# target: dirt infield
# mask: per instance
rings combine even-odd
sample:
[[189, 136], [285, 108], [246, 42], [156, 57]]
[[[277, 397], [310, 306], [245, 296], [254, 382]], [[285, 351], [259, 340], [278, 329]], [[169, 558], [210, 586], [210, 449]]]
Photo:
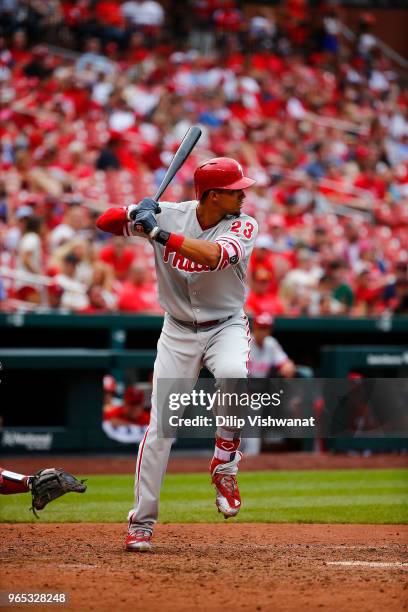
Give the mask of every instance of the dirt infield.
[[[324, 453], [320, 454], [310, 453], [270, 453], [257, 456], [245, 456], [240, 466], [240, 471], [269, 470], [296, 470], [366, 468], [393, 468], [408, 467], [408, 454], [377, 454], [366, 457]], [[15, 471], [19, 471], [27, 474], [32, 473], [43, 467], [60, 466], [75, 474], [134, 474], [136, 458], [136, 452], [134, 457], [102, 456], [73, 456], [67, 455], [53, 456], [3, 457], [1, 465]], [[170, 457], [167, 473], [182, 473], [207, 472], [210, 458], [193, 456], [187, 455]]]
[[70, 603], [57, 609], [77, 611], [182, 611], [269, 610], [282, 611], [315, 610], [399, 612], [407, 608], [408, 578], [408, 526], [357, 525], [278, 525], [225, 523], [214, 525], [158, 525], [155, 535], [155, 550], [150, 553], [126, 553], [122, 548], [124, 526], [115, 524], [35, 524], [2, 525], [2, 590], [17, 592], [67, 592]]

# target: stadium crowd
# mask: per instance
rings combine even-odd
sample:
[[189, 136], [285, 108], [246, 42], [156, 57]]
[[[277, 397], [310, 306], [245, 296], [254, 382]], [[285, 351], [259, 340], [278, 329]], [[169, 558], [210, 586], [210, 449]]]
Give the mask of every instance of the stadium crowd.
[[166, 200], [194, 199], [193, 171], [201, 160], [219, 155], [236, 158], [258, 182], [246, 195], [246, 211], [257, 218], [260, 230], [249, 271], [248, 313], [294, 316], [408, 314], [408, 130], [407, 93], [401, 85], [397, 68], [382, 54], [371, 31], [372, 17], [363, 13], [355, 42], [344, 41], [335, 9], [323, 7], [310, 19], [305, 2], [287, 1], [281, 11], [261, 10], [248, 17], [233, 0], [192, 1], [188, 12], [182, 2], [172, 2], [167, 12], [154, 0], [125, 1], [3, 0], [0, 11], [0, 309], [94, 313], [121, 311], [161, 313], [155, 287], [153, 255], [147, 240], [112, 238], [96, 230], [95, 218], [110, 205], [128, 205], [154, 193], [176, 148], [190, 125], [199, 124], [204, 131], [200, 142], [165, 194]]

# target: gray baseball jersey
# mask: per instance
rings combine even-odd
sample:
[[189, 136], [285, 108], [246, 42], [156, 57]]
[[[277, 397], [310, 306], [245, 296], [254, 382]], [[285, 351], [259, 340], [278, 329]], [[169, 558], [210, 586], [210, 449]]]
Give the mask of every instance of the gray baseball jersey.
[[[254, 219], [244, 214], [237, 217], [226, 217], [213, 227], [201, 228], [196, 215], [197, 200], [179, 203], [160, 202], [161, 212], [157, 217], [160, 227], [164, 230], [191, 238], [217, 242], [221, 248], [221, 257], [216, 269], [212, 270], [207, 266], [198, 264], [160, 244], [152, 242], [155, 254], [160, 303], [167, 313], [159, 341], [153, 376], [152, 405], [150, 426], [139, 448], [135, 478], [135, 504], [129, 515], [129, 521], [152, 530], [158, 516], [160, 490], [167, 463], [172, 440], [158, 437], [158, 426], [162, 407], [158, 405], [157, 385], [160, 379], [185, 379], [186, 392], [191, 392], [203, 364], [211, 371], [221, 386], [229, 379], [241, 379], [247, 377], [248, 369], [250, 333], [248, 321], [243, 311], [245, 296], [245, 275], [257, 232], [257, 224]], [[222, 320], [214, 326], [193, 331], [178, 321], [202, 322]], [[124, 235], [131, 235], [131, 222], [124, 229]], [[222, 431], [217, 428], [218, 435], [222, 435]]]
[[159, 301], [164, 310], [177, 319], [184, 321], [202, 322], [228, 317], [239, 311], [245, 302], [246, 292], [245, 277], [248, 264], [258, 229], [257, 222], [250, 216], [242, 214], [238, 217], [228, 216], [211, 228], [201, 228], [196, 212], [198, 201], [194, 200], [180, 203], [160, 202], [161, 213], [156, 216], [160, 227], [164, 230], [191, 238], [205, 240], [218, 243], [221, 248], [221, 257], [216, 269], [212, 270], [207, 266], [195, 263], [180, 254], [152, 241], [155, 254]]

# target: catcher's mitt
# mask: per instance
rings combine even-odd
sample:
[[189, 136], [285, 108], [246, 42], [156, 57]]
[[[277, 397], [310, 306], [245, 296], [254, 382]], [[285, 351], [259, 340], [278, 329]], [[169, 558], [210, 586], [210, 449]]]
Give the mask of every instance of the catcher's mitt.
[[87, 487], [84, 480], [79, 480], [69, 473], [60, 468], [46, 468], [38, 471], [35, 475], [30, 478], [30, 485], [32, 496], [32, 506], [30, 509], [38, 519], [39, 517], [35, 510], [41, 510], [50, 502], [68, 492], [73, 492], [84, 493]]

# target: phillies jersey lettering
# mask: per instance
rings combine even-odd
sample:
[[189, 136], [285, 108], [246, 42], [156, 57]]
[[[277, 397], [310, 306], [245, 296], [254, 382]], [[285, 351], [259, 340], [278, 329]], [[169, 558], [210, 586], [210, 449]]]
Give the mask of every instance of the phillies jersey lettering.
[[223, 219], [215, 226], [203, 229], [198, 222], [196, 211], [199, 202], [194, 200], [180, 203], [160, 202], [161, 213], [157, 215], [159, 225], [165, 231], [184, 235], [189, 238], [205, 240], [218, 243], [221, 248], [221, 255], [217, 268], [212, 270], [207, 266], [193, 262], [186, 257], [152, 240], [155, 256], [159, 301], [164, 310], [177, 319], [190, 322], [201, 322], [229, 317], [242, 309], [246, 295], [245, 276], [258, 229], [256, 221], [244, 213], [238, 218], [230, 216]]
[[166, 246], [164, 251], [163, 260], [166, 264], [168, 262], [170, 257], [170, 263], [172, 267], [187, 272], [205, 272], [210, 271], [210, 267], [204, 264], [201, 264], [194, 262], [180, 254], [173, 251]]

